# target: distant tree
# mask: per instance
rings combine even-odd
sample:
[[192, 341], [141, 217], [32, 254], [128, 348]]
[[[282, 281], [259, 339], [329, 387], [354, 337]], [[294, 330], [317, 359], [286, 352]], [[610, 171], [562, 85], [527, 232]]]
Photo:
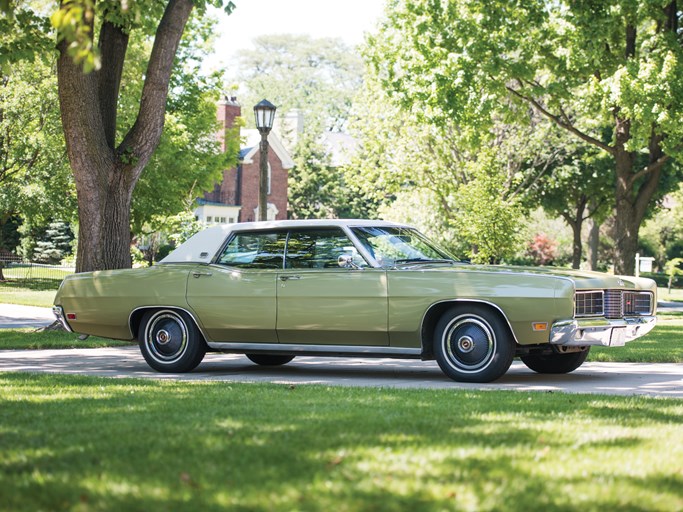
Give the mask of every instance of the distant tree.
[[[320, 134], [324, 131], [340, 131], [346, 124], [354, 96], [362, 82], [362, 62], [359, 56], [339, 38], [313, 38], [307, 35], [280, 34], [255, 37], [253, 50], [240, 50], [238, 54], [239, 60], [235, 78], [245, 87], [247, 93], [241, 103], [250, 107], [265, 97], [278, 107], [278, 118], [295, 109], [303, 116], [305, 132]], [[250, 116], [248, 122], [253, 122]]]
[[[357, 199], [353, 186], [347, 188], [342, 171], [333, 166], [322, 144], [323, 133], [330, 131], [338, 132], [346, 129], [354, 97], [362, 83], [362, 63], [360, 57], [340, 39], [281, 34], [257, 37], [254, 41], [255, 50], [240, 50], [236, 78], [246, 91], [240, 102], [249, 108], [265, 97], [278, 106], [277, 125], [279, 131], [293, 155], [295, 166], [290, 173], [289, 186], [290, 217], [297, 218], [334, 217], [354, 215], [360, 210], [350, 205]], [[247, 116], [247, 122], [253, 124], [252, 116]]]
[[[3, 240], [13, 240], [12, 244], [0, 242], [13, 252], [18, 244], [15, 230], [11, 234], [5, 227], [12, 227], [16, 230], [23, 219], [31, 218], [33, 223], [47, 223], [54, 215], [70, 220], [75, 212], [76, 202], [68, 165], [66, 161], [54, 72], [54, 58], [46, 57], [30, 62], [21, 61], [0, 69], [0, 228]], [[8, 34], [0, 34], [0, 42], [6, 38]]]
[[555, 261], [556, 255], [557, 244], [544, 233], [538, 233], [533, 240], [528, 246], [527, 250], [527, 254], [532, 258], [535, 265], [547, 265], [551, 264]]
[[572, 230], [573, 235], [571, 268], [580, 269], [583, 255], [583, 227], [586, 220], [593, 219], [599, 223], [613, 211], [613, 170], [608, 159], [602, 152], [576, 144], [561, 133], [557, 134], [548, 140], [549, 146], [559, 149], [558, 154], [548, 172], [544, 173], [535, 184], [536, 191], [528, 196], [536, 201], [549, 213], [561, 217]]
[[668, 291], [670, 295], [671, 290], [674, 279], [678, 276], [683, 276], [683, 259], [679, 257], [668, 261], [665, 265], [665, 271], [668, 277]]
[[639, 227], [646, 216], [665, 175], [674, 173], [673, 159], [683, 159], [683, 48], [679, 24], [681, 12], [676, 1], [645, 0], [638, 2], [580, 2], [535, 0], [512, 3], [506, 0], [456, 0], [448, 2], [425, 0], [399, 0], [388, 3], [387, 18], [378, 37], [369, 38], [370, 53], [384, 87], [406, 108], [432, 123], [454, 122], [465, 129], [483, 132], [500, 119], [511, 122], [525, 121], [529, 107], [581, 141], [606, 153], [614, 169], [613, 191], [616, 214], [615, 269], [618, 274], [633, 274]]
[[42, 239], [38, 241], [35, 247], [32, 260], [40, 263], [59, 264], [64, 257], [69, 255], [72, 249], [71, 243], [74, 238], [73, 234], [68, 224], [60, 221], [54, 221], [49, 224]]

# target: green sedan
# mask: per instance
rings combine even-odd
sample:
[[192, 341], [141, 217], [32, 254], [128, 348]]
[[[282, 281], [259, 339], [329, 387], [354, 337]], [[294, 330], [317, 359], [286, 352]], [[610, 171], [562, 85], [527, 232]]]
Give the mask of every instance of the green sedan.
[[79, 333], [123, 340], [138, 340], [143, 357], [153, 369], [163, 372], [186, 372], [195, 369], [208, 351], [242, 353], [258, 365], [281, 365], [304, 355], [435, 359], [446, 376], [462, 382], [490, 382], [504, 375], [516, 356], [537, 373], [569, 373], [584, 363], [591, 345], [620, 346], [649, 332], [655, 326], [656, 286], [653, 280], [567, 270], [473, 265], [459, 261], [411, 227], [388, 222], [359, 220], [319, 220], [247, 223], [217, 226], [201, 231], [152, 268], [79, 273], [66, 278], [56, 296], [54, 312], [67, 329]]

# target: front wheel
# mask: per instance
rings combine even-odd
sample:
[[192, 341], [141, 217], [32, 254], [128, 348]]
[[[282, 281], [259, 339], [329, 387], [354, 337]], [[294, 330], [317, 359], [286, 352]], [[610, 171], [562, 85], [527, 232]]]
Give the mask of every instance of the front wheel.
[[167, 309], [146, 312], [142, 319], [139, 333], [140, 349], [143, 356], [149, 365], [154, 369], [161, 372], [183, 373], [191, 371], [201, 362], [206, 352], [206, 344], [202, 335], [191, 318], [185, 312]]
[[507, 326], [498, 314], [484, 307], [473, 305], [458, 306], [447, 311], [437, 323], [433, 343], [434, 355], [442, 371], [453, 380], [463, 382], [490, 382], [499, 378], [507, 372], [514, 358], [515, 348], [514, 341]]
[[532, 370], [538, 373], [545, 374], [563, 374], [572, 372], [581, 366], [585, 361], [591, 348], [589, 347], [584, 350], [576, 352], [564, 353], [554, 353], [542, 355], [540, 354], [530, 354], [519, 357], [525, 365]]

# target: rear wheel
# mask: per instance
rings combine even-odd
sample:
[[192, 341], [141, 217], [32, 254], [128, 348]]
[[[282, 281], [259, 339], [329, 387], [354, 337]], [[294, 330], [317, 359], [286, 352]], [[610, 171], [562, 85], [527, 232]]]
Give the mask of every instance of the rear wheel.
[[511, 365], [515, 350], [515, 345], [509, 330], [499, 315], [485, 307], [474, 305], [453, 307], [443, 315], [436, 326], [433, 347], [436, 360], [443, 372], [454, 380], [462, 382], [491, 382], [505, 374]]
[[146, 312], [142, 319], [139, 333], [140, 349], [143, 356], [149, 365], [154, 369], [161, 372], [181, 373], [191, 371], [201, 362], [206, 352], [206, 344], [202, 335], [191, 318], [185, 312], [167, 309]]
[[569, 373], [580, 367], [585, 361], [591, 348], [589, 347], [582, 351], [568, 353], [535, 354], [530, 354], [519, 357], [525, 365], [532, 370], [538, 373], [545, 374], [560, 374]]
[[295, 356], [287, 355], [281, 355], [259, 354], [246, 354], [246, 357], [256, 364], [266, 366], [277, 366], [286, 364], [293, 360]]

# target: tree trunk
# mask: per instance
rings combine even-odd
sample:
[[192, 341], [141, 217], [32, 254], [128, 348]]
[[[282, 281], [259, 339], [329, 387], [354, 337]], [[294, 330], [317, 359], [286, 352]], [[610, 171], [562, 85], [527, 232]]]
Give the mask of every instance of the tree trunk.
[[620, 275], [635, 275], [635, 258], [638, 248], [638, 231], [647, 211], [648, 206], [658, 187], [662, 168], [667, 160], [661, 148], [662, 137], [653, 131], [649, 146], [649, 163], [646, 169], [639, 170], [635, 169], [636, 157], [635, 153], [626, 150], [625, 145], [630, 136], [630, 122], [616, 117], [616, 128], [615, 163], [616, 167], [615, 216], [615, 231], [616, 235], [614, 256], [615, 274]]
[[576, 223], [572, 226], [573, 236], [572, 266], [573, 269], [579, 269], [582, 259], [582, 248], [581, 229], [582, 223]]
[[[115, 148], [116, 114], [123, 65], [129, 37], [120, 27], [104, 19], [99, 42], [103, 63], [100, 71], [85, 75], [68, 53], [68, 44], [65, 39], [58, 44], [60, 54], [57, 67], [60, 105], [68, 155], [77, 189], [79, 212], [79, 236], [76, 272], [131, 267], [130, 207], [133, 191], [141, 173], [158, 145], [162, 134], [168, 87], [174, 59], [178, 45], [193, 6], [192, 0], [169, 0], [162, 18], [159, 23], [145, 77], [139, 112], [136, 121], [119, 146]], [[90, 28], [94, 29], [94, 19]]]
[[598, 269], [598, 256], [600, 236], [600, 224], [593, 218], [591, 221], [591, 226], [589, 234], [588, 251], [588, 259], [589, 269], [595, 271]]

